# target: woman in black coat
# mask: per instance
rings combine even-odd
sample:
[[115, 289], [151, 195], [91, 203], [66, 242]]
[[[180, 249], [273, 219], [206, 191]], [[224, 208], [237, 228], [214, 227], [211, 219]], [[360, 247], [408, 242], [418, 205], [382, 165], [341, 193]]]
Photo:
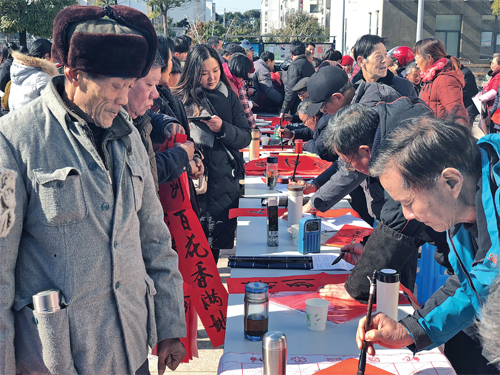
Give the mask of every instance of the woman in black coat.
[[200, 220], [208, 240], [216, 261], [219, 256], [219, 250], [233, 248], [236, 225], [236, 219], [228, 219], [229, 209], [238, 207], [239, 193], [239, 178], [243, 176], [243, 160], [238, 150], [249, 145], [251, 138], [251, 131], [237, 95], [232, 91], [225, 75], [217, 53], [211, 48], [201, 44], [193, 47], [189, 50], [182, 75], [179, 83], [174, 92], [181, 100], [185, 107], [187, 116], [212, 116], [211, 120], [195, 120], [190, 123], [191, 136], [204, 156], [203, 162], [208, 180], [206, 193], [198, 195], [201, 211]]

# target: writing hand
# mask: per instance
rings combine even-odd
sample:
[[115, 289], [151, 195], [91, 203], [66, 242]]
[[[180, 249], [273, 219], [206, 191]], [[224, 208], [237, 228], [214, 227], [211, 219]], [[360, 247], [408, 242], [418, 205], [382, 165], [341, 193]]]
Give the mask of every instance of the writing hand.
[[361, 256], [362, 253], [364, 248], [364, 245], [359, 243], [355, 243], [353, 244], [346, 245], [340, 249], [342, 250], [340, 251], [345, 252], [344, 256], [344, 260], [349, 263], [355, 265]]
[[413, 340], [407, 329], [401, 324], [382, 313], [378, 313], [372, 316], [372, 320], [369, 332], [365, 332], [364, 327], [366, 320], [366, 316], [359, 321], [356, 337], [356, 343], [361, 351], [364, 339], [367, 343], [367, 353], [373, 356], [375, 353], [374, 344], [378, 344], [387, 348], [398, 349], [413, 344]]

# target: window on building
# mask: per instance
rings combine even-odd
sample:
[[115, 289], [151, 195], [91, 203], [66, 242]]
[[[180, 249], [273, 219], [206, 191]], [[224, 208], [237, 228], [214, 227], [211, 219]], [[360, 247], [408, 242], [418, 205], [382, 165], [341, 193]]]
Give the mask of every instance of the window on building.
[[462, 19], [462, 15], [436, 15], [436, 26], [435, 37], [443, 42], [445, 46], [447, 54], [454, 56], [459, 57], [460, 45], [460, 39]]
[[318, 11], [318, 5], [316, 4], [310, 4], [310, 13], [317, 13]]
[[370, 12], [368, 12], [369, 18], [369, 30], [368, 34], [371, 34], [371, 29], [372, 13]]
[[379, 35], [379, 10], [376, 10], [376, 35]]
[[500, 21], [497, 16], [491, 15], [483, 15], [482, 18], [481, 31], [480, 54], [480, 59], [491, 59], [494, 53], [500, 52]]

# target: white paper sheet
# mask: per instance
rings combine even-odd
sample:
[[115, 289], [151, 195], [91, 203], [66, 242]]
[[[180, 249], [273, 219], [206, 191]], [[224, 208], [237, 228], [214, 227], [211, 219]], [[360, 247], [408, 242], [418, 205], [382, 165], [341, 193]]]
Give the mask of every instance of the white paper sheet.
[[323, 254], [307, 254], [312, 256], [313, 264], [313, 270], [345, 270], [350, 271], [355, 267], [349, 263], [342, 259], [336, 264], [332, 266], [332, 262], [337, 258], [337, 255]]

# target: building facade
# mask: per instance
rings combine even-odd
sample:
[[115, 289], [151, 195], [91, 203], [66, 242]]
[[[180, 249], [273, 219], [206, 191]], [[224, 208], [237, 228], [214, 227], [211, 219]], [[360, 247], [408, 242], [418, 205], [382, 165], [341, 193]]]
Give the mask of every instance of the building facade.
[[[500, 21], [498, 17], [491, 15], [492, 0], [425, 0], [424, 12], [423, 38], [436, 37], [444, 43], [448, 54], [467, 59], [474, 63], [485, 62], [492, 57], [494, 53], [500, 53]], [[412, 47], [416, 41], [416, 27], [418, 4], [417, 0], [332, 0], [330, 27], [330, 35], [337, 35], [337, 48], [342, 49], [345, 54], [349, 51], [360, 36], [368, 33], [388, 37], [388, 49], [403, 45]], [[344, 2], [345, 1], [345, 25], [344, 44], [341, 37], [342, 33], [342, 18]]]
[[291, 15], [297, 12], [305, 12], [315, 16], [318, 20], [319, 24], [330, 28], [330, 13], [331, 3], [339, 0], [262, 0], [261, 5], [261, 34], [265, 35], [273, 33], [273, 30], [279, 29], [285, 26], [287, 18]]

